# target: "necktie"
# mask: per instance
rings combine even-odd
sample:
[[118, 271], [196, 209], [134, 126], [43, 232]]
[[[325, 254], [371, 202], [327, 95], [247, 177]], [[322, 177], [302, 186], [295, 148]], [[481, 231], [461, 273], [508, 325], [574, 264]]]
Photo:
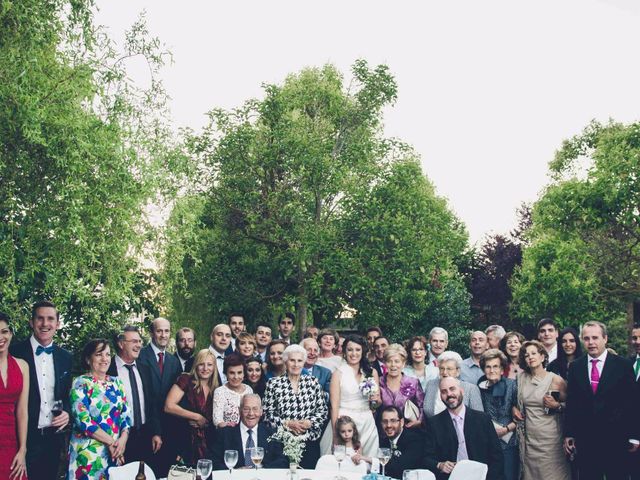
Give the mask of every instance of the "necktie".
[[159, 352], [158, 355], [158, 366], [160, 373], [161, 377], [163, 373], [164, 362], [163, 360], [164, 358], [164, 354], [163, 352]]
[[49, 354], [49, 355], [53, 353], [53, 345], [51, 345], [47, 347], [43, 347], [40, 345], [38, 345], [36, 349], [36, 355], [38, 356], [42, 354], [42, 353]]
[[133, 369], [135, 365], [133, 364], [125, 364], [126, 369], [127, 368], [129, 377], [129, 381], [131, 385], [132, 397], [133, 412], [134, 422], [134, 427], [139, 428], [142, 426], [141, 408], [140, 403], [140, 399], [137, 381], [135, 374]]
[[250, 466], [252, 465], [251, 454], [251, 449], [255, 447], [255, 445], [254, 441], [252, 437], [252, 429], [248, 429], [247, 432], [248, 433], [248, 437], [244, 454], [244, 460], [245, 466]]
[[636, 378], [638, 377], [638, 373], [640, 372], [640, 357], [637, 357], [635, 362], [634, 371]]
[[385, 375], [388, 373], [388, 369], [384, 363], [380, 363], [382, 373]]
[[598, 370], [597, 365], [598, 359], [593, 359], [591, 360], [592, 366], [590, 379], [591, 381], [591, 385], [593, 393], [595, 394], [598, 388], [598, 386], [600, 378], [600, 374]]
[[466, 443], [464, 435], [464, 431], [463, 419], [460, 417], [454, 416], [454, 424], [458, 440], [458, 444], [457, 457], [456, 461], [464, 460], [468, 460], [468, 455], [466, 447]]

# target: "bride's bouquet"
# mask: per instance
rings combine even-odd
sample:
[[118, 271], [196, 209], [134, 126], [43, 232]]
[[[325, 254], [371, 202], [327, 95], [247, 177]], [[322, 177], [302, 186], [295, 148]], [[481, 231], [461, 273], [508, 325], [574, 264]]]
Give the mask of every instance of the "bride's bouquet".
[[371, 399], [371, 397], [379, 392], [379, 388], [373, 377], [365, 377], [360, 383], [358, 387], [363, 396], [369, 401], [369, 405], [372, 410], [375, 410], [379, 405], [377, 401]]

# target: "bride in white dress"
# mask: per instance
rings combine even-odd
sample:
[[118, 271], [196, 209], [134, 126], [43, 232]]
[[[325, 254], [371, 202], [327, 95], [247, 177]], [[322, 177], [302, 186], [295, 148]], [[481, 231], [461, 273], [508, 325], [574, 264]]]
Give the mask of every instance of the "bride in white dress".
[[[375, 457], [379, 445], [377, 430], [373, 414], [369, 407], [369, 399], [360, 391], [359, 384], [366, 378], [373, 378], [374, 382], [379, 386], [377, 372], [371, 369], [364, 355], [366, 348], [366, 341], [360, 336], [350, 336], [344, 341], [343, 352], [345, 361], [335, 371], [332, 375], [330, 388], [331, 420], [332, 431], [335, 437], [335, 428], [337, 420], [340, 416], [347, 415], [353, 419], [360, 434], [361, 444], [360, 450], [362, 455], [368, 457]], [[371, 399], [380, 403], [379, 387]]]

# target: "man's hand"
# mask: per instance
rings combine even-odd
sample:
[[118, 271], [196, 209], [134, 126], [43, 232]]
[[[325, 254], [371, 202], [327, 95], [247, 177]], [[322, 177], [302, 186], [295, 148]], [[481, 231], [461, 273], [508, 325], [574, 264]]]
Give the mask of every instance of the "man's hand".
[[436, 467], [441, 471], [446, 474], [450, 474], [453, 470], [456, 464], [455, 462], [447, 461], [443, 462], [439, 462]]
[[154, 454], [158, 452], [161, 448], [163, 443], [160, 435], [154, 435], [151, 440], [152, 444], [152, 450]]
[[51, 425], [53, 427], [58, 427], [58, 430], [61, 430], [66, 427], [69, 421], [69, 413], [63, 410], [61, 414], [53, 418]]

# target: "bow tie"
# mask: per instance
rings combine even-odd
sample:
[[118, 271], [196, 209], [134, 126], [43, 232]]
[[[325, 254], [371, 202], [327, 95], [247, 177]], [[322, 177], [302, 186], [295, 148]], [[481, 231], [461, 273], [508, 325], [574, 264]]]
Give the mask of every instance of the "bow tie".
[[40, 345], [38, 345], [36, 349], [36, 355], [41, 355], [42, 353], [51, 354], [53, 353], [53, 349], [54, 349], [53, 345], [51, 345], [47, 347], [43, 347]]

